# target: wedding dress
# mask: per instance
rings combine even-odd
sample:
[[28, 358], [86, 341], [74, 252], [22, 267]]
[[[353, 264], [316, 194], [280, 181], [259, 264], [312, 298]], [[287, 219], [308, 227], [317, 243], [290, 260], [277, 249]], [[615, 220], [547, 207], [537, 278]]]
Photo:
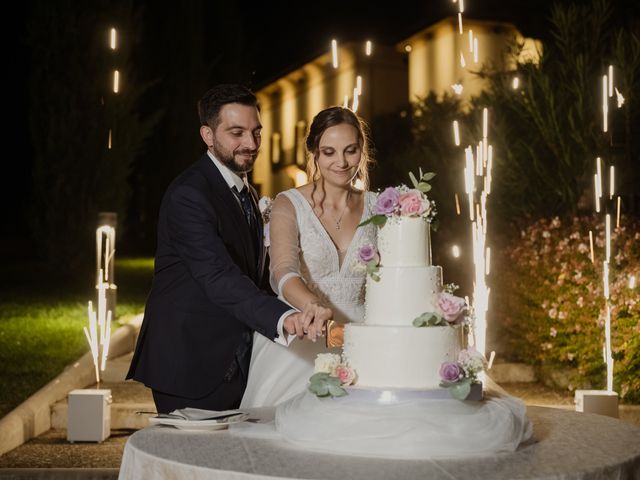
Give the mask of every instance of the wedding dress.
[[[277, 196], [273, 203], [271, 215], [270, 280], [273, 289], [284, 302], [282, 287], [286, 281], [295, 276], [301, 277], [311, 291], [333, 311], [333, 319], [342, 322], [363, 322], [366, 272], [354, 268], [359, 247], [365, 244], [375, 245], [376, 227], [370, 224], [357, 229], [346, 251], [339, 251], [307, 200], [297, 189], [290, 189]], [[314, 362], [318, 353], [341, 353], [339, 348], [327, 350], [323, 336], [315, 342], [294, 339], [288, 348], [275, 343], [255, 332], [247, 386], [240, 408], [272, 406], [287, 400], [304, 391], [314, 370]], [[365, 192], [361, 221], [371, 217], [376, 194]]]

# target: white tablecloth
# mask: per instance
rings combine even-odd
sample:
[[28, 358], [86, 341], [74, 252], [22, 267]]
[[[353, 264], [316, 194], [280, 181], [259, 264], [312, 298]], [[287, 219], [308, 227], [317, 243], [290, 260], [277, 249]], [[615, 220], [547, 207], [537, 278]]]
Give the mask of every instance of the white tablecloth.
[[640, 428], [609, 417], [541, 407], [529, 407], [527, 413], [534, 427], [534, 442], [521, 446], [516, 452], [479, 458], [424, 460], [395, 460], [334, 455], [296, 449], [278, 438], [269, 438], [269, 424], [262, 425], [265, 435], [260, 437], [260, 429], [249, 429], [253, 434], [242, 434], [242, 430], [200, 432], [175, 429], [171, 427], [157, 426], [138, 431], [130, 437], [126, 445], [120, 472], [120, 480], [145, 478], [162, 479], [271, 479], [276, 478], [374, 480], [427, 478], [448, 480], [459, 479], [640, 479]]

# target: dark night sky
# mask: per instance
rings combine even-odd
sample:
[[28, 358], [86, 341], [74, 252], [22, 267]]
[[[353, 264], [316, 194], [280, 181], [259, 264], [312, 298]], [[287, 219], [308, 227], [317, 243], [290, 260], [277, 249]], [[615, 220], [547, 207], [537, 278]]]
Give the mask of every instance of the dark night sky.
[[[450, 0], [387, 2], [387, 7], [374, 6], [372, 1], [326, 1], [298, 2], [287, 4], [280, 2], [238, 3], [228, 7], [235, 13], [230, 28], [236, 27], [244, 45], [238, 60], [252, 73], [251, 82], [253, 86], [258, 87], [297, 66], [328, 50], [332, 37], [342, 41], [370, 39], [375, 43], [394, 43], [420, 29], [457, 12], [457, 5]], [[12, 126], [8, 133], [9, 143], [4, 149], [5, 153], [17, 153], [5, 157], [0, 193], [0, 203], [5, 224], [12, 228], [24, 230], [24, 209], [28, 203], [31, 172], [30, 146], [34, 140], [29, 130], [26, 112], [29, 102], [27, 85], [31, 54], [25, 44], [25, 34], [29, 11], [28, 3], [19, 2], [10, 29], [3, 31], [11, 37], [5, 44], [15, 45], [9, 55], [7, 102], [9, 109], [5, 114]], [[489, 19], [511, 21], [526, 35], [540, 37], [548, 35], [548, 18], [551, 0], [466, 0], [466, 18]], [[224, 19], [218, 17], [219, 2], [204, 1], [203, 18], [206, 39]], [[615, 10], [620, 17], [638, 16], [638, 0], [614, 0]], [[156, 15], [162, 15], [161, 2], [144, 0], [144, 6]], [[208, 45], [204, 53], [204, 62], [216, 54], [216, 49]], [[189, 35], [188, 32], [172, 31], [172, 36]], [[143, 26], [151, 33], [155, 24]], [[178, 3], [173, 3], [171, 9], [180, 8]], [[145, 16], [148, 20], [154, 18], [151, 14]], [[168, 70], [172, 70], [170, 65], [163, 65]]]

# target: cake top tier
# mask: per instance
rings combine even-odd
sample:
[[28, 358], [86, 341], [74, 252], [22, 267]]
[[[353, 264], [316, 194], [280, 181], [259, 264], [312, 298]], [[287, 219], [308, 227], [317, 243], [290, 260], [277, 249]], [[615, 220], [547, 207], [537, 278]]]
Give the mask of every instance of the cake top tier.
[[[379, 227], [377, 251], [380, 255], [374, 262], [386, 267], [399, 266], [431, 266], [430, 226], [436, 214], [435, 203], [427, 197], [427, 192], [432, 189], [428, 182], [434, 177], [435, 173], [424, 173], [420, 170], [418, 179], [413, 173], [409, 174], [413, 188], [404, 184], [394, 187], [388, 187], [383, 191], [377, 194], [376, 202], [373, 209], [374, 215], [361, 224], [373, 223]], [[374, 270], [376, 266], [368, 265], [370, 260], [365, 254], [364, 259], [369, 269]]]

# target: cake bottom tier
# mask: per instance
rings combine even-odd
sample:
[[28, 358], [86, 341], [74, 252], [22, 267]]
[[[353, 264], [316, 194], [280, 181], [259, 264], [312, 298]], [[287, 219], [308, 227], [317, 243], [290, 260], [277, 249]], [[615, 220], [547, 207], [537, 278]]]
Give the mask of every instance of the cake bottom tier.
[[463, 347], [463, 329], [459, 326], [426, 327], [361, 325], [352, 323], [345, 326], [343, 353], [350, 365], [355, 371], [357, 376], [356, 385], [365, 387], [386, 388], [431, 389], [438, 388], [440, 382], [439, 369], [443, 362], [457, 360], [459, 352]]

